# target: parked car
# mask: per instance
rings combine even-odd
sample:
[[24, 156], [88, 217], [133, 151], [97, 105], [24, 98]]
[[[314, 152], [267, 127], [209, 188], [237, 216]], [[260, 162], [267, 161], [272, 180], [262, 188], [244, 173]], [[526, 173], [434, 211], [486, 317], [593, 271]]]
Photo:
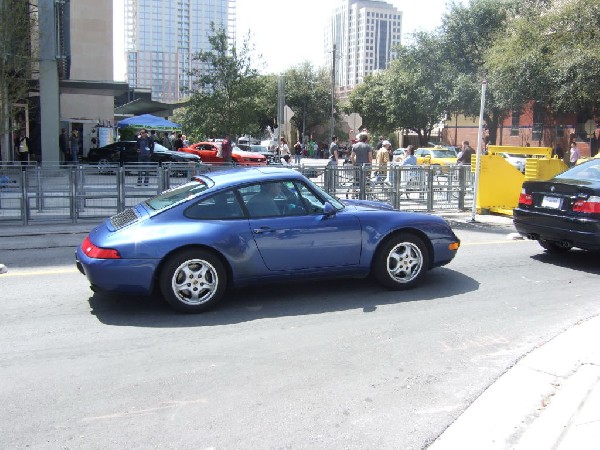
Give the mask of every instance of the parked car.
[[407, 148], [397, 148], [397, 149], [393, 151], [392, 162], [398, 163], [402, 162], [403, 159], [405, 155], [406, 149]]
[[372, 274], [384, 286], [396, 290], [412, 288], [423, 280], [427, 271], [449, 263], [456, 255], [460, 242], [446, 221], [434, 215], [399, 211], [384, 203], [356, 200], [340, 200], [326, 193], [297, 171], [276, 167], [228, 169], [194, 177], [190, 182], [164, 192], [110, 218], [93, 229], [76, 252], [76, 265], [89, 281], [93, 290], [142, 294], [159, 291], [171, 306], [183, 312], [200, 312], [216, 304], [230, 287], [278, 281], [344, 276], [363, 277]]
[[[220, 150], [222, 142], [218, 141], [213, 142], [200, 142], [181, 149], [178, 151], [197, 155], [201, 157], [203, 162], [208, 163], [223, 163], [224, 161], [222, 157], [217, 156]], [[232, 162], [239, 165], [248, 166], [259, 166], [267, 164], [267, 157], [259, 153], [245, 151], [236, 146], [232, 147]]]
[[458, 155], [455, 149], [448, 147], [437, 146], [430, 148], [419, 148], [415, 150], [415, 155], [417, 159], [417, 164], [430, 165], [436, 167], [441, 170], [447, 169], [447, 166], [456, 164]]
[[[87, 157], [87, 161], [102, 166], [137, 162], [139, 153], [136, 141], [118, 141], [99, 148], [94, 148], [90, 149]], [[151, 157], [151, 161], [156, 163], [171, 162], [186, 162], [197, 163], [201, 162], [200, 156], [170, 150], [160, 144], [155, 143], [153, 155]]]
[[563, 252], [575, 247], [588, 250], [600, 250], [600, 159], [593, 159], [569, 169], [547, 181], [524, 181], [519, 199], [518, 207], [514, 209], [513, 219], [515, 227], [520, 234], [530, 239], [537, 240], [544, 249], [550, 252]]

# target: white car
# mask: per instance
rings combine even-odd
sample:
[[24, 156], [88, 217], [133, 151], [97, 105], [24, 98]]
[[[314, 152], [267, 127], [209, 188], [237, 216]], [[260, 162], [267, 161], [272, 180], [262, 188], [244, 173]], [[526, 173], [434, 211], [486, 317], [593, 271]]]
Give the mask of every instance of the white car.
[[514, 154], [502, 152], [498, 154], [505, 159], [518, 170], [523, 173], [525, 172], [526, 158], [540, 158], [543, 156], [537, 155]]

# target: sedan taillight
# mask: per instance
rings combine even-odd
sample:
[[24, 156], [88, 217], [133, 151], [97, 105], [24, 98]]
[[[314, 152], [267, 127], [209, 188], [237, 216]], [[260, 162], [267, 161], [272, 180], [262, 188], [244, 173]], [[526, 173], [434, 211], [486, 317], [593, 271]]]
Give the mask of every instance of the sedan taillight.
[[600, 214], [600, 197], [596, 196], [592, 196], [587, 199], [580, 199], [574, 202], [573, 207], [573, 212], [578, 212]]
[[104, 248], [98, 247], [91, 242], [91, 241], [88, 235], [84, 240], [81, 246], [82, 250], [88, 257], [96, 259], [121, 259], [120, 255], [118, 251], [114, 249]]
[[518, 200], [519, 204], [528, 205], [532, 205], [533, 203], [533, 197], [531, 194], [527, 194], [525, 190], [526, 189], [522, 189]]

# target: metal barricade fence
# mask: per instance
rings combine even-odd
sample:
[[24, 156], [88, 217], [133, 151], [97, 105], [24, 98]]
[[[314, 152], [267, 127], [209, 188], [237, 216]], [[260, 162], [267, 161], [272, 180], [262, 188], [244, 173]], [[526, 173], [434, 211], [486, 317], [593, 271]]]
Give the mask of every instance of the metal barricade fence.
[[[133, 163], [121, 166], [81, 164], [73, 165], [39, 166], [0, 165], [0, 225], [19, 223], [26, 225], [36, 223], [67, 222], [76, 223], [81, 220], [102, 219], [118, 213], [165, 190], [187, 182], [192, 176], [230, 168], [229, 164], [214, 164], [164, 163], [160, 166], [155, 163]], [[391, 204], [396, 209], [413, 211], [460, 210], [472, 207], [473, 197], [473, 176], [469, 166], [450, 166], [440, 171], [428, 166], [403, 166], [391, 164], [384, 168], [376, 166], [332, 165], [323, 160], [323, 164], [298, 165], [291, 168], [299, 171], [325, 190], [341, 199], [355, 199], [381, 201]]]

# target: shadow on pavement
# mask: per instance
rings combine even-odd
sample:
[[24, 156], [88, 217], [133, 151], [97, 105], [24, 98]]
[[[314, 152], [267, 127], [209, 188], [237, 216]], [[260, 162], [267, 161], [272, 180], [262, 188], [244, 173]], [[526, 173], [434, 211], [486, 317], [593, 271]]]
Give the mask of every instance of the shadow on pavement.
[[361, 309], [366, 313], [376, 311], [379, 306], [411, 302], [445, 299], [479, 289], [479, 283], [467, 276], [447, 268], [437, 268], [430, 272], [421, 286], [408, 291], [391, 291], [384, 288], [374, 281], [367, 279], [341, 279], [322, 281], [311, 281], [240, 288], [229, 292], [218, 306], [204, 313], [188, 315], [174, 311], [157, 295], [146, 297], [116, 294], [111, 295], [95, 293], [89, 299], [92, 314], [101, 322], [108, 325], [171, 328], [182, 327], [213, 326], [242, 323], [267, 318], [308, 315], [347, 310]]
[[541, 252], [532, 256], [532, 259], [544, 263], [580, 271], [592, 274], [600, 275], [600, 261], [598, 257], [600, 252], [593, 252], [575, 249], [559, 254], [555, 253], [550, 253], [544, 252], [540, 247]]

